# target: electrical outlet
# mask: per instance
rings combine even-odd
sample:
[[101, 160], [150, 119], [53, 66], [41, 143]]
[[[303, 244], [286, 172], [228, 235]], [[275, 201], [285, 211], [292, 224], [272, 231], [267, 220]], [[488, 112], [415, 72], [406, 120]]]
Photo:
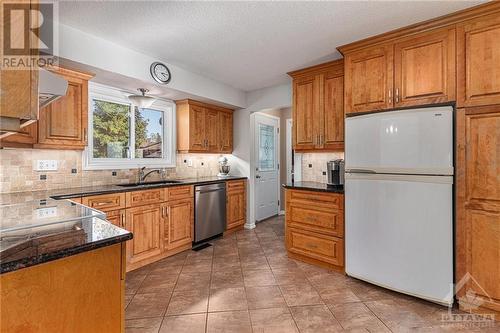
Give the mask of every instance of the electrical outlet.
[[42, 208], [37, 208], [35, 212], [36, 216], [38, 219], [54, 217], [57, 216], [57, 207], [46, 207]]
[[193, 167], [193, 163], [192, 159], [188, 159], [187, 162], [188, 167]]
[[58, 168], [58, 161], [56, 160], [37, 160], [34, 167], [34, 170], [39, 171], [56, 171]]

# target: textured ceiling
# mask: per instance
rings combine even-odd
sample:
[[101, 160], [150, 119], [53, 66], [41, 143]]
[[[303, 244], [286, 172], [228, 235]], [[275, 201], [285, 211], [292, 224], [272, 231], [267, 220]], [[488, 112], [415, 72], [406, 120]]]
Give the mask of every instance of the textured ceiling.
[[229, 2], [103, 1], [60, 1], [60, 22], [181, 67], [246, 91], [255, 90], [287, 81], [286, 72], [340, 57], [334, 47], [410, 24], [442, 15], [478, 4], [481, 1], [400, 1], [288, 2]]

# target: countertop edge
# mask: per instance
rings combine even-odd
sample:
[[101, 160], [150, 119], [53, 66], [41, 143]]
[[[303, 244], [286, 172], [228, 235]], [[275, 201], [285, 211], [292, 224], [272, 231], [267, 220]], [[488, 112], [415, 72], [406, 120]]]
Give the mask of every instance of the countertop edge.
[[19, 260], [5, 263], [0, 263], [0, 275], [3, 274], [20, 270], [26, 268], [38, 265], [71, 256], [90, 251], [109, 246], [124, 242], [133, 238], [133, 234], [129, 232], [126, 234], [121, 235], [79, 246], [50, 253], [44, 254], [38, 256], [20, 259]]
[[298, 183], [289, 184], [291, 183], [282, 184], [282, 187], [286, 189], [304, 190], [318, 192], [333, 193], [344, 194], [344, 186], [328, 186], [327, 184], [317, 183], [316, 187], [312, 185], [304, 184], [300, 183], [302, 182], [296, 182]]

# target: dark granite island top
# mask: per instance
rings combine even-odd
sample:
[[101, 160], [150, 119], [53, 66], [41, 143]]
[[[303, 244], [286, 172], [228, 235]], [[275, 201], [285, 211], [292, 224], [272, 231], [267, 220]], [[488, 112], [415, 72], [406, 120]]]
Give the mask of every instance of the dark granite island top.
[[339, 193], [344, 194], [344, 186], [342, 185], [336, 186], [328, 185], [325, 183], [316, 182], [308, 181], [300, 181], [298, 182], [290, 182], [282, 185], [284, 188], [289, 189], [305, 190], [321, 192]]
[[0, 274], [9, 272], [100, 248], [132, 239], [131, 233], [112, 224], [105, 220], [105, 214], [82, 205], [73, 203], [67, 200], [48, 200], [37, 200], [16, 204], [0, 206]]

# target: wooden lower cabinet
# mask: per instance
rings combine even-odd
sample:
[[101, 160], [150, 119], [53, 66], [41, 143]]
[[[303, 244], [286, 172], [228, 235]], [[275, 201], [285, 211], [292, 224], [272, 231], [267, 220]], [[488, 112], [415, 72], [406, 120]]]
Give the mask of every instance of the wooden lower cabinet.
[[96, 332], [119, 333], [125, 331], [125, 279], [124, 264], [125, 248], [122, 243], [109, 246], [11, 272], [0, 275], [0, 288], [2, 308], [0, 312], [0, 333], [25, 332], [62, 332], [83, 333]]
[[125, 209], [120, 209], [122, 210], [118, 210], [107, 212], [106, 215], [106, 219], [114, 225], [122, 228], [126, 229], [126, 225], [125, 221], [126, 211]]
[[342, 271], [344, 270], [344, 216], [343, 204], [344, 198], [343, 194], [337, 193], [318, 192], [303, 190], [286, 189], [286, 222], [285, 226], [286, 242], [286, 246], [289, 257], [315, 264]]
[[[457, 110], [457, 146], [456, 231], [457, 236], [456, 245], [456, 273], [457, 295], [461, 309], [485, 313], [497, 312], [500, 316], [500, 153], [500, 106], [467, 108]], [[475, 294], [477, 304], [471, 304], [470, 292]]]
[[194, 203], [192, 198], [187, 198], [189, 199], [176, 200], [163, 205], [165, 213], [164, 238], [164, 243], [165, 249], [170, 251], [177, 249], [184, 250], [187, 248], [191, 248], [194, 225]]
[[226, 184], [227, 201], [226, 206], [227, 222], [226, 231], [230, 232], [235, 230], [242, 229], [246, 221], [246, 180], [236, 180], [234, 181], [228, 181]]
[[162, 206], [159, 204], [152, 204], [154, 205], [140, 206], [126, 209], [126, 229], [134, 234], [132, 241], [127, 243], [127, 261], [131, 269], [137, 268], [135, 264], [143, 262], [162, 254], [163, 246], [161, 239], [163, 232], [163, 227]]

